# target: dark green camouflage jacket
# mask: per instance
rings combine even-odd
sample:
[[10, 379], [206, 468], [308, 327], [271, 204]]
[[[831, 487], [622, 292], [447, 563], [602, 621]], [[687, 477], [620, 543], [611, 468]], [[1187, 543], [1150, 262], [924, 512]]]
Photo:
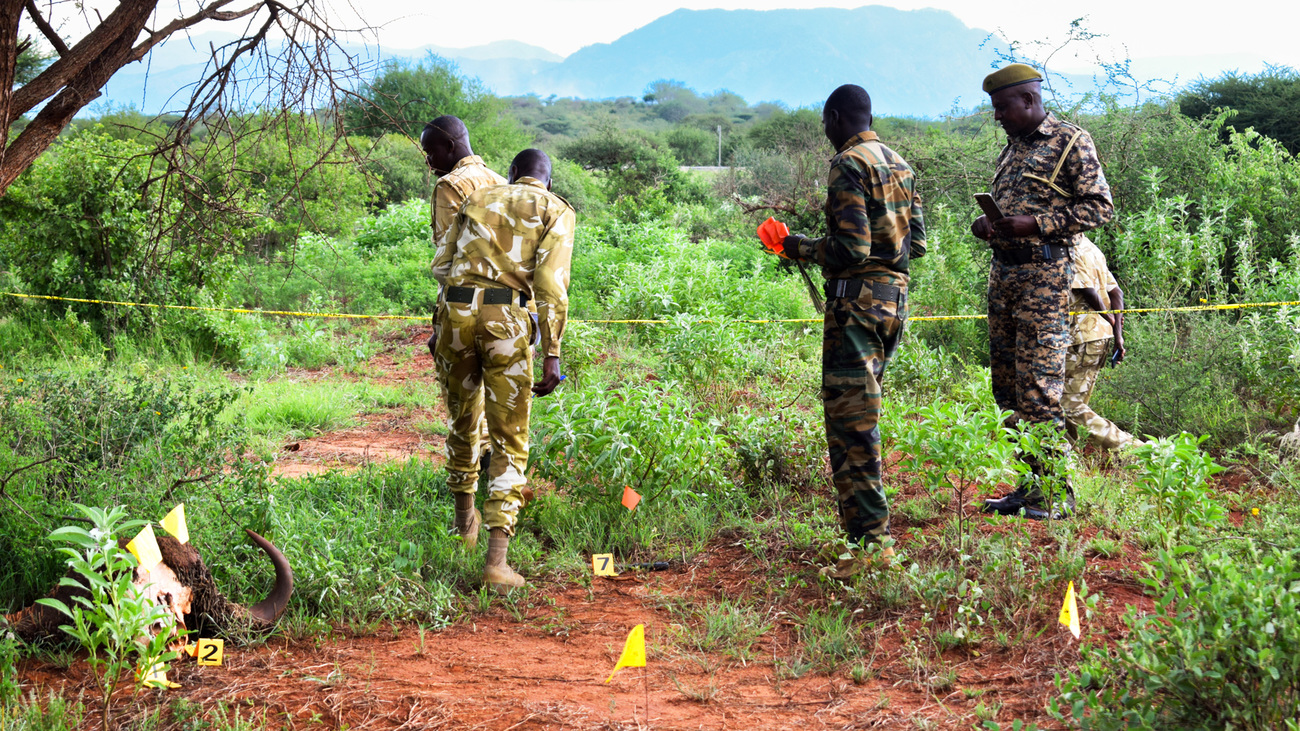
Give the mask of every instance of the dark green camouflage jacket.
[[1022, 137], [1010, 139], [999, 157], [991, 194], [1005, 216], [1033, 215], [1039, 223], [1040, 237], [1011, 239], [995, 235], [989, 242], [996, 249], [1016, 249], [1043, 243], [1073, 245], [1075, 237], [1109, 222], [1113, 216], [1112, 197], [1091, 136], [1076, 125], [1061, 121], [1049, 113], [1042, 123], [1032, 132]]
[[816, 261], [827, 279], [871, 279], [901, 286], [908, 284], [909, 259], [925, 255], [925, 233], [920, 196], [916, 191], [916, 177], [908, 162], [881, 142], [875, 132], [865, 131], [848, 140], [831, 160], [826, 204], [827, 236], [813, 239], [802, 239], [797, 247], [787, 247], [786, 252], [791, 258]]

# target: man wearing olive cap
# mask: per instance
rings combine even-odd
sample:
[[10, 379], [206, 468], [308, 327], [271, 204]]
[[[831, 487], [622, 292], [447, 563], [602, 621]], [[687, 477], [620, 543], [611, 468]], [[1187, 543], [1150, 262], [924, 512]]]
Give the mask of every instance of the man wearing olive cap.
[[[974, 220], [970, 231], [991, 246], [993, 252], [988, 291], [988, 315], [993, 395], [999, 407], [1013, 412], [1012, 422], [1049, 423], [1064, 431], [1065, 423], [1061, 405], [1066, 354], [1070, 341], [1068, 310], [1071, 293], [1071, 248], [1085, 232], [1102, 226], [1113, 218], [1113, 201], [1092, 139], [1087, 132], [1043, 110], [1040, 72], [1023, 64], [1012, 64], [986, 77], [982, 88], [989, 94], [995, 118], [1008, 134], [1008, 142], [998, 159], [991, 194], [1004, 217], [992, 222], [986, 214]], [[985, 503], [985, 511], [1041, 519], [1065, 517], [1074, 499], [1067, 475], [1055, 475], [1039, 461], [1027, 458], [1031, 471], [1012, 494]], [[1054, 489], [1063, 485], [1068, 495], [1067, 505], [1050, 506], [1042, 488]]]

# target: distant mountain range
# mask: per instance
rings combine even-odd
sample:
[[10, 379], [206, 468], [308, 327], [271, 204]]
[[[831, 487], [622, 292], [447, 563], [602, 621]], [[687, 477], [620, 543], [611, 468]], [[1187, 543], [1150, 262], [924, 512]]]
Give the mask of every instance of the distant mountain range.
[[[429, 51], [455, 62], [465, 74], [477, 77], [498, 95], [572, 96], [581, 98], [640, 97], [651, 82], [662, 79], [677, 80], [704, 94], [726, 88], [751, 102], [776, 101], [793, 107], [819, 103], [838, 85], [851, 82], [868, 88], [878, 113], [900, 116], [935, 117], [951, 110], [971, 108], [985, 100], [979, 86], [1005, 46], [984, 30], [969, 28], [948, 12], [930, 9], [906, 11], [880, 6], [853, 9], [749, 10], [677, 10], [610, 43], [587, 46], [565, 58], [519, 41], [501, 41], [470, 48], [453, 49], [432, 45], [417, 49], [348, 48], [350, 52], [373, 61], [384, 59], [421, 60]], [[232, 37], [210, 34], [188, 39], [174, 39], [153, 52], [148, 62], [124, 69], [107, 85], [105, 97], [113, 105], [132, 105], [149, 114], [184, 107], [184, 93], [172, 96], [199, 78], [210, 43], [226, 42]], [[1089, 76], [1070, 77], [1078, 91], [1092, 86]]]

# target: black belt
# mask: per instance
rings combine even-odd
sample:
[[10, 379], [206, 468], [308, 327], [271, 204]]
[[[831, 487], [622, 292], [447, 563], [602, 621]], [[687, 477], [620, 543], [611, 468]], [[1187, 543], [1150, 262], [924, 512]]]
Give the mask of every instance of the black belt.
[[1055, 244], [1043, 244], [1036, 246], [1025, 248], [1005, 250], [999, 249], [993, 249], [993, 255], [1000, 263], [1008, 265], [1022, 265], [1033, 262], [1051, 261], [1057, 259], [1070, 257], [1070, 246]]
[[853, 300], [857, 300], [866, 286], [870, 285], [872, 300], [888, 302], [895, 302], [901, 307], [905, 306], [906, 300], [906, 292], [897, 286], [875, 281], [852, 279], [831, 279], [826, 281], [824, 291], [827, 299], [842, 298]]
[[[514, 303], [514, 296], [518, 293], [518, 302], [520, 307], [526, 307], [529, 298], [526, 294], [507, 288], [485, 288], [483, 296], [483, 305], [506, 305]], [[476, 287], [452, 286], [447, 288], [445, 301], [463, 304], [472, 304], [475, 300]]]

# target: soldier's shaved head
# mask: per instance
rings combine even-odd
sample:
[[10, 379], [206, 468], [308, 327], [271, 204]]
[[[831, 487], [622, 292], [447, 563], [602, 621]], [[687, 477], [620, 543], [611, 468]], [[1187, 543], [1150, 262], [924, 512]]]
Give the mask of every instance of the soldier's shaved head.
[[838, 110], [843, 116], [870, 119], [872, 112], [872, 106], [870, 97], [866, 90], [856, 84], [845, 84], [834, 90], [828, 98], [825, 104], [825, 108]]
[[828, 140], [837, 149], [854, 136], [862, 132], [870, 130], [873, 119], [870, 95], [862, 87], [852, 84], [845, 84], [834, 90], [825, 103], [822, 114], [823, 127]]
[[551, 180], [552, 166], [549, 156], [539, 149], [529, 148], [518, 153], [512, 162], [509, 173], [509, 180], [512, 184], [518, 179], [524, 177], [531, 177], [547, 185], [549, 190]]
[[468, 140], [468, 130], [462, 120], [452, 115], [443, 115], [427, 123], [421, 136], [422, 144], [427, 134], [439, 135], [446, 139], [453, 140]]
[[431, 168], [439, 175], [447, 174], [462, 158], [473, 155], [468, 130], [463, 121], [453, 115], [443, 115], [427, 123], [421, 133], [420, 144], [426, 155], [426, 160]]

